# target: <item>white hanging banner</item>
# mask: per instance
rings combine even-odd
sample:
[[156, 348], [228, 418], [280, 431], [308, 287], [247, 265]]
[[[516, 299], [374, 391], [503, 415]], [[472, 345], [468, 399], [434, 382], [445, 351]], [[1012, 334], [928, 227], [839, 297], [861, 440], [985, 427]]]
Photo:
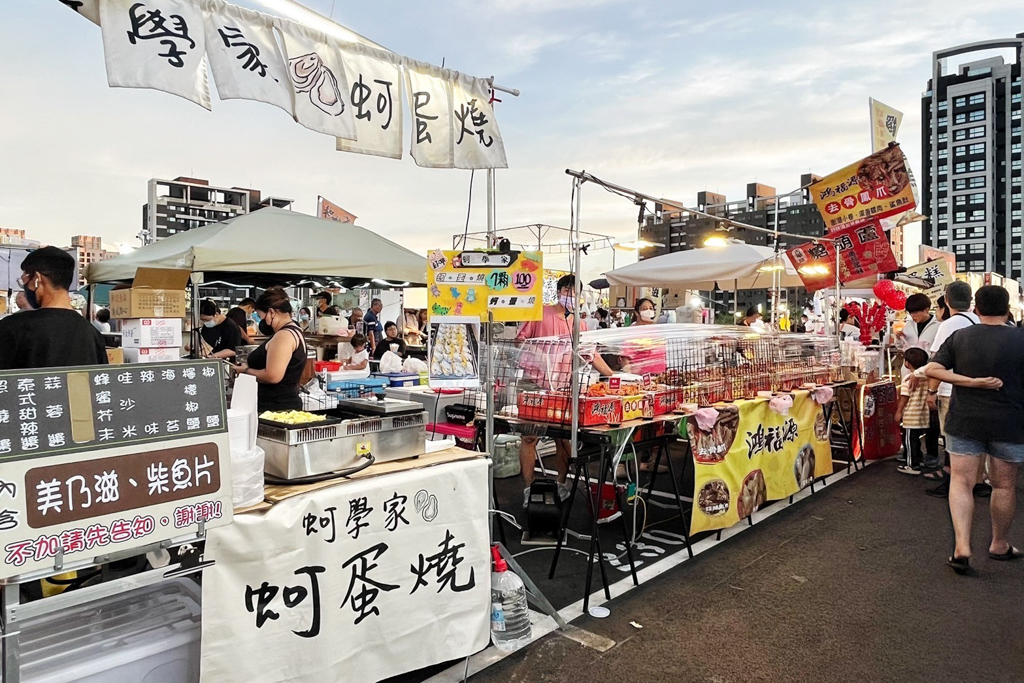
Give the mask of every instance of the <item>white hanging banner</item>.
[[467, 169], [507, 168], [507, 161], [503, 143], [490, 101], [490, 87], [488, 81], [463, 74], [454, 74], [452, 81], [453, 104], [452, 112], [454, 159], [454, 168]]
[[349, 86], [341, 53], [324, 34], [294, 23], [275, 19], [274, 24], [282, 36], [286, 54], [289, 79], [294, 92], [294, 119], [300, 124], [314, 131], [349, 140], [356, 140], [355, 120], [348, 100]]
[[293, 108], [293, 96], [285, 57], [278, 44], [273, 28], [273, 18], [266, 15], [217, 0], [203, 0], [205, 35], [208, 59], [220, 99], [241, 99], [258, 101], [276, 106], [292, 114]]
[[451, 89], [446, 75], [450, 72], [428, 64], [408, 61], [406, 65], [408, 103], [412, 119], [411, 142], [411, 154], [417, 165], [430, 168], [454, 168], [451, 115], [452, 107]]
[[216, 561], [203, 572], [203, 599], [201, 681], [215, 683], [318, 681], [365, 683], [467, 656], [484, 648], [489, 638], [490, 584], [487, 459], [476, 458], [349, 481], [286, 499], [264, 512], [236, 515], [233, 525], [210, 530], [205, 557]]
[[377, 50], [359, 44], [345, 45], [343, 58], [350, 87], [348, 100], [351, 104], [356, 127], [357, 143], [338, 138], [336, 150], [400, 159], [402, 155], [402, 135], [403, 121], [401, 71], [398, 65], [380, 58]]
[[210, 97], [205, 57], [205, 45], [202, 12], [197, 4], [189, 0], [101, 0], [99, 7], [108, 83], [111, 87], [146, 88], [159, 90], [181, 96], [210, 110]]
[[61, 3], [70, 8], [94, 23], [98, 25], [100, 24], [99, 0], [59, 0]]

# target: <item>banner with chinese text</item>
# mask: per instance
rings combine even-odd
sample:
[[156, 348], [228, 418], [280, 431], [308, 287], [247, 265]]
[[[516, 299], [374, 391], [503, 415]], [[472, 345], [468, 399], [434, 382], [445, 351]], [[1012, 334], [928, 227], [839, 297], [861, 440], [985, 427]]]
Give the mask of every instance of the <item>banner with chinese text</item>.
[[452, 316], [460, 317], [471, 316], [486, 321], [489, 310], [497, 322], [514, 322], [540, 320], [542, 316], [544, 278], [543, 255], [538, 251], [529, 251], [504, 253], [481, 251], [434, 250], [428, 254], [428, 270], [427, 274], [429, 315], [433, 317]]
[[895, 281], [919, 288], [935, 304], [940, 296], [943, 296], [946, 286], [954, 281], [954, 274], [951, 270], [949, 263], [946, 259], [941, 258], [906, 268], [905, 272], [896, 275]]
[[686, 426], [695, 468], [693, 507], [690, 533], [727, 528], [748, 517], [767, 501], [785, 498], [808, 486], [813, 480], [832, 473], [832, 462], [828, 428], [822, 407], [813, 400], [807, 391], [793, 392], [794, 404], [786, 416], [773, 411], [766, 399], [741, 401], [716, 407], [719, 411], [718, 419], [710, 431], [700, 430], [695, 417], [687, 417]]
[[910, 177], [905, 157], [898, 144], [893, 144], [885, 149], [840, 170], [811, 185], [809, 190], [829, 233], [846, 228], [859, 226], [884, 217], [908, 211], [916, 206]]
[[854, 435], [854, 454], [857, 459], [875, 460], [891, 457], [899, 453], [902, 447], [902, 431], [899, 423], [895, 418], [898, 395], [897, 386], [892, 382], [887, 381], [878, 383], [860, 386], [858, 393], [858, 408], [859, 420]]
[[173, 538], [194, 535], [202, 523], [208, 528], [229, 523], [232, 517], [232, 496], [221, 363], [214, 360], [176, 363], [0, 371], [0, 548], [3, 552], [0, 579], [53, 567], [58, 558], [64, 564], [155, 544]]
[[401, 159], [405, 102], [409, 103], [413, 124], [411, 152], [417, 165], [444, 168], [507, 168], [507, 158], [495, 115], [490, 80], [418, 62], [366, 43], [344, 41], [297, 22], [270, 16], [218, 0], [60, 0], [67, 6], [101, 26], [108, 83], [111, 87], [146, 88], [175, 94], [211, 109], [208, 63], [221, 99], [244, 99], [266, 103], [284, 109], [301, 126], [334, 137], [336, 150]]
[[288, 498], [264, 512], [239, 515], [233, 525], [210, 532], [206, 552], [217, 563], [203, 572], [202, 681], [221, 683], [264, 681], [376, 681], [471, 654], [484, 648], [489, 639], [490, 569], [488, 531], [488, 460], [477, 458], [355, 480]]
[[899, 267], [886, 234], [875, 220], [861, 226], [845, 228], [829, 235], [829, 241], [810, 242], [788, 249], [787, 254], [797, 270], [808, 291], [812, 292], [835, 285], [836, 250], [839, 249], [839, 282], [844, 283], [860, 279], [866, 276], [896, 271]]
[[896, 138], [903, 116], [901, 112], [870, 97], [869, 102], [872, 137], [872, 152], [878, 152], [887, 148], [890, 143], [896, 142]]

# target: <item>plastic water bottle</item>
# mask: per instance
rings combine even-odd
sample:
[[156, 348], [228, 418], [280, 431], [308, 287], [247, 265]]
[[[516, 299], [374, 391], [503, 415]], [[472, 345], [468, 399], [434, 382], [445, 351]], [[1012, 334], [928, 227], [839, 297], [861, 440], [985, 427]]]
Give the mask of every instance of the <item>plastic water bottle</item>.
[[531, 627], [525, 586], [520, 578], [514, 573], [508, 570], [507, 564], [500, 554], [496, 545], [492, 549], [494, 568], [491, 579], [491, 598], [492, 602], [491, 621], [491, 642], [500, 650], [507, 652], [515, 651], [531, 641]]

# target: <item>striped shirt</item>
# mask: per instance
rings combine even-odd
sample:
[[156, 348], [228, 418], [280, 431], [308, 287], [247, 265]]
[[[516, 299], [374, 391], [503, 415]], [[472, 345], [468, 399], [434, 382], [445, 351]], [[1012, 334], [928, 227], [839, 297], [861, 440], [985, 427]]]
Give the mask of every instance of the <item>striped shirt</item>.
[[904, 409], [902, 427], [909, 429], [927, 429], [930, 425], [930, 416], [927, 404], [927, 382], [918, 380], [916, 388], [910, 389], [910, 376], [901, 383], [901, 396], [908, 397], [907, 403]]

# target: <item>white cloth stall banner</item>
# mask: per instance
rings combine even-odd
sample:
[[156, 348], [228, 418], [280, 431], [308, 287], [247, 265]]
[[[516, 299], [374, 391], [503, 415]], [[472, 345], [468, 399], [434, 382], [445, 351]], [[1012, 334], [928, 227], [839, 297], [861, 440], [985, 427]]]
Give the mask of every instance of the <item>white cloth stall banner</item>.
[[89, 20], [98, 25], [100, 24], [99, 0], [58, 0], [63, 4], [72, 9]]
[[294, 119], [301, 125], [315, 131], [343, 139], [356, 140], [354, 117], [348, 99], [349, 87], [343, 62], [343, 54], [329, 42], [324, 34], [291, 22], [275, 19], [275, 26], [282, 36], [286, 54], [289, 78], [294, 94]]
[[264, 512], [238, 515], [231, 526], [210, 531], [205, 556], [217, 562], [203, 572], [202, 680], [211, 683], [301, 681], [376, 681], [477, 652], [487, 644], [489, 633], [490, 577], [487, 514], [487, 459], [477, 458], [351, 481], [289, 498]]
[[154, 89], [178, 95], [210, 110], [211, 104], [205, 56], [205, 44], [202, 12], [194, 0], [101, 0], [99, 5], [102, 35], [108, 82], [111, 87], [141, 88]]
[[216, 0], [203, 0], [206, 48], [210, 67], [220, 99], [240, 99], [258, 101], [276, 106], [291, 114], [293, 110], [293, 96], [285, 57], [278, 44], [273, 28], [273, 17]]
[[336, 150], [400, 159], [402, 155], [403, 133], [402, 86], [400, 67], [396, 64], [381, 58], [385, 53], [357, 44], [345, 45], [343, 52], [347, 78], [350, 85], [348, 101], [351, 105], [356, 126], [357, 142], [338, 138]]
[[463, 74], [454, 74], [452, 80], [453, 106], [452, 112], [454, 157], [454, 167], [462, 169], [507, 168], [507, 161], [503, 143], [490, 101], [490, 87], [488, 81]]
[[446, 76], [449, 72], [428, 64], [416, 62], [406, 62], [408, 102], [412, 120], [411, 143], [411, 154], [416, 164], [428, 168], [454, 168], [454, 155], [452, 145], [452, 102], [451, 87]]

